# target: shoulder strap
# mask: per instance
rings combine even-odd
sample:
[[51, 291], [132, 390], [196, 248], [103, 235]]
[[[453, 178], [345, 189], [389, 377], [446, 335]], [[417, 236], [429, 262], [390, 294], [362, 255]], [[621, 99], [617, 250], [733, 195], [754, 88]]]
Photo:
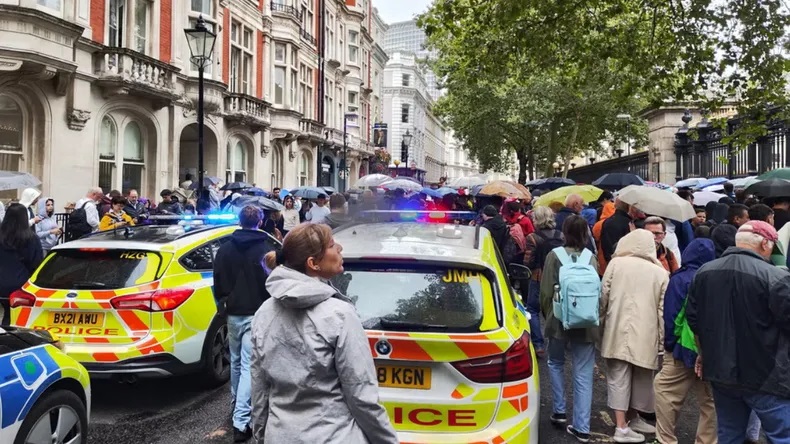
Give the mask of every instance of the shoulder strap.
[[81, 207], [81, 209], [85, 209], [85, 206], [92, 201], [88, 200], [88, 201], [84, 202]]
[[542, 231], [543, 230], [536, 230], [535, 229], [534, 234], [539, 237], [543, 240], [545, 241], [548, 240], [548, 239]]
[[560, 261], [562, 265], [567, 265], [573, 262], [571, 258], [568, 254], [564, 247], [560, 246], [562, 247], [557, 247], [552, 250], [557, 256]]
[[577, 262], [582, 264], [583, 265], [589, 265], [592, 259], [592, 253], [589, 249], [585, 248], [584, 248], [581, 253], [579, 257]]

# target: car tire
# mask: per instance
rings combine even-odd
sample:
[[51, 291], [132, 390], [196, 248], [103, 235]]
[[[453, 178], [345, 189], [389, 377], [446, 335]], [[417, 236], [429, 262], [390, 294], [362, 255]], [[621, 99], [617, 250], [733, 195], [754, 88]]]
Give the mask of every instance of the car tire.
[[216, 387], [224, 384], [230, 380], [230, 363], [229, 340], [227, 324], [225, 317], [216, 316], [208, 330], [204, 344], [202, 358], [202, 377], [208, 387]]
[[[88, 423], [86, 407], [78, 395], [68, 390], [57, 390], [45, 395], [36, 402], [25, 418], [15, 439], [14, 444], [22, 444], [29, 442], [47, 444], [52, 443], [54, 432], [60, 432], [64, 436], [58, 436], [59, 440], [68, 442], [79, 434], [81, 438], [75, 443], [82, 444], [88, 443]], [[71, 427], [65, 426], [63, 431], [51, 430], [58, 427], [58, 419], [70, 422], [75, 421]], [[34, 439], [40, 436], [40, 440]], [[47, 420], [46, 415], [50, 415]]]

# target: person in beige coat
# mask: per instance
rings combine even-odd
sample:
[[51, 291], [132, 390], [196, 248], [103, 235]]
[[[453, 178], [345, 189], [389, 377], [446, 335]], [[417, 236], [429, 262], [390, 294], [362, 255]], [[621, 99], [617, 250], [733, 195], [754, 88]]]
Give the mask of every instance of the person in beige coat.
[[619, 241], [612, 259], [603, 277], [601, 305], [601, 326], [602, 334], [601, 354], [607, 363], [608, 404], [615, 412], [616, 428], [613, 440], [618, 443], [639, 443], [645, 440], [643, 433], [654, 434], [656, 429], [638, 416], [637, 411], [654, 413], [653, 377], [659, 365], [658, 356], [663, 344], [663, 299], [668, 283], [668, 273], [657, 258], [654, 236], [650, 231], [639, 229], [628, 234]]

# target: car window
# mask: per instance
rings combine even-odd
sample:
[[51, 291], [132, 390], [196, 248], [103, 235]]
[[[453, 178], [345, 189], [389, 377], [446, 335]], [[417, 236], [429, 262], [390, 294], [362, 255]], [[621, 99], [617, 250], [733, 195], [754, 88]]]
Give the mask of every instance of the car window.
[[352, 300], [365, 328], [386, 330], [447, 331], [463, 332], [470, 331], [480, 331], [485, 309], [492, 306], [493, 290], [488, 278], [478, 271], [458, 268], [392, 268], [380, 267], [372, 268], [355, 264], [347, 264], [345, 272], [333, 279], [333, 284], [344, 294]]
[[213, 270], [213, 262], [219, 248], [224, 243], [226, 238], [222, 238], [222, 240], [214, 240], [196, 248], [182, 257], [181, 262], [186, 269], [194, 271], [200, 271]]
[[107, 249], [59, 249], [53, 251], [36, 274], [33, 283], [40, 287], [54, 289], [118, 289], [145, 284], [156, 280], [161, 263], [161, 258], [158, 253], [133, 250]]

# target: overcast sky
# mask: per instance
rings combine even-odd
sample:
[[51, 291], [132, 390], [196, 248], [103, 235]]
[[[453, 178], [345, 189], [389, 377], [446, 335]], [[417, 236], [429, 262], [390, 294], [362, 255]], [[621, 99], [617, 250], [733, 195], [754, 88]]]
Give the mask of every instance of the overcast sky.
[[426, 11], [428, 7], [432, 2], [431, 0], [373, 0], [373, 6], [377, 8], [382, 19], [387, 23], [391, 23], [410, 20], [416, 15]]

